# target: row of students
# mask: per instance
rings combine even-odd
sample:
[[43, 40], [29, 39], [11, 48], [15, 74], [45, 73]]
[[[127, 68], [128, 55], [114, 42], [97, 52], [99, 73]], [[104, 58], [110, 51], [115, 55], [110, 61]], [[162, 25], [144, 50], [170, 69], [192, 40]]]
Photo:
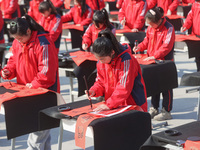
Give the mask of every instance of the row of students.
[[[26, 86], [30, 88], [40, 88], [38, 87], [46, 88], [52, 90], [56, 92], [60, 92], [60, 87], [58, 69], [58, 58], [57, 51], [53, 42], [45, 31], [43, 27], [36, 23], [30, 16], [26, 15], [26, 16], [22, 18], [18, 18], [12, 21], [11, 20], [9, 32], [13, 36], [15, 40], [13, 42], [12, 46], [12, 50], [13, 56], [10, 57], [7, 64], [1, 72], [1, 76], [5, 79], [12, 79], [16, 77], [18, 83]], [[40, 150], [51, 150], [50, 137], [50, 130], [43, 130], [45, 131], [40, 131], [29, 134], [28, 141], [28, 146], [27, 150], [31, 150], [35, 149]]]

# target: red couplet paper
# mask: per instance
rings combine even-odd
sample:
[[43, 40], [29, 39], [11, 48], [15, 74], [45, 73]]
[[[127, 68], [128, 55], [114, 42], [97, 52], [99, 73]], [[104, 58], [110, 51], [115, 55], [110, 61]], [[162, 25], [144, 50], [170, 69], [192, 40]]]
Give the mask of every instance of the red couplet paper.
[[[112, 116], [126, 111], [133, 110], [143, 111], [141, 107], [136, 105], [131, 105], [127, 106], [124, 106], [117, 108], [113, 110], [109, 110], [105, 111], [91, 113], [85, 114], [79, 116], [76, 123], [75, 136], [75, 142], [76, 146], [80, 147], [84, 149], [85, 149], [85, 136], [88, 125], [94, 120], [99, 118]], [[100, 103], [97, 104], [100, 105]]]
[[97, 60], [94, 55], [90, 52], [81, 51], [78, 51], [70, 53], [70, 57], [71, 55], [74, 62], [75, 62], [77, 66], [78, 66], [86, 60], [97, 61]]
[[167, 16], [170, 20], [175, 19], [184, 18], [184, 16], [176, 15], [166, 15], [166, 18]]
[[133, 54], [133, 55], [137, 60], [139, 64], [146, 65], [155, 63], [155, 60], [144, 61], [144, 59], [148, 57], [148, 55], [146, 54]]
[[0, 94], [0, 107], [2, 103], [6, 101], [11, 100], [14, 98], [19, 97], [31, 96], [36, 95], [43, 94], [49, 91], [48, 89], [41, 88], [35, 89], [31, 89], [25, 86], [26, 85], [22, 85], [12, 82], [2, 82], [4, 83], [0, 83], [0, 86], [2, 86], [7, 89], [14, 90], [18, 91], [14, 93], [9, 93], [7, 92], [3, 94]]
[[179, 42], [187, 40], [196, 41], [200, 41], [200, 38], [199, 38], [194, 35], [175, 35], [175, 41]]
[[84, 27], [83, 26], [79, 26], [72, 24], [67, 23], [63, 23], [62, 26], [63, 29], [76, 29], [77, 30], [84, 31]]
[[132, 31], [131, 29], [119, 29], [115, 31], [117, 32], [116, 33], [120, 34], [121, 33], [133, 32]]
[[110, 15], [118, 15], [119, 13], [119, 11], [110, 11]]

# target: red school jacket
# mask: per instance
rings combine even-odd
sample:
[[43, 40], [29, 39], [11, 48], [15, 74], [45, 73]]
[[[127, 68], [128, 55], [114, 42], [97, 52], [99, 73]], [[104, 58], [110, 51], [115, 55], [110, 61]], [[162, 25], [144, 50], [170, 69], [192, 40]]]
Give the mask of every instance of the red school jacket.
[[37, 0], [33, 0], [29, 2], [30, 7], [29, 5], [28, 15], [32, 17], [38, 24], [39, 22], [42, 17], [42, 13], [40, 13], [38, 7], [39, 9], [39, 5], [42, 1], [43, 3], [43, 0], [35, 1]]
[[18, 0], [2, 0], [0, 4], [1, 4], [1, 9], [4, 15], [4, 18], [11, 19], [18, 18], [16, 17], [21, 17], [20, 9], [18, 4]]
[[130, 48], [126, 44], [125, 46], [121, 46], [121, 50], [119, 55], [112, 59], [111, 63], [107, 64], [104, 64], [99, 61], [98, 60], [97, 67], [97, 74], [96, 81], [92, 87], [89, 89], [95, 91], [95, 97], [103, 96], [104, 94], [105, 98], [105, 102], [107, 106], [111, 109], [116, 108], [119, 106], [132, 105], [137, 105], [141, 107], [146, 113], [147, 109], [147, 105], [146, 90], [144, 82], [142, 75], [140, 66], [135, 58], [132, 56]]
[[194, 2], [189, 13], [188, 14], [184, 24], [183, 27], [186, 27], [188, 30], [192, 25], [192, 34], [199, 35], [200, 35], [200, 30], [199, 26], [200, 22], [200, 4], [199, 2], [195, 2], [195, 4]]
[[59, 8], [63, 6], [64, 2], [64, 0], [51, 0], [51, 1], [55, 7]]
[[[82, 44], [87, 44], [89, 48], [91, 45], [92, 44], [93, 44], [96, 39], [97, 39], [98, 35], [99, 32], [107, 28], [105, 26], [101, 29], [97, 29], [93, 23], [92, 22], [86, 30], [82, 38], [83, 40], [82, 39]], [[113, 25], [111, 30], [114, 35], [115, 35], [116, 28], [115, 30], [114, 26]]]
[[69, 12], [63, 16], [62, 17], [62, 21], [65, 22], [71, 21], [73, 18], [74, 24], [79, 24], [83, 26], [88, 26], [92, 21], [93, 14], [93, 10], [89, 7], [88, 8], [84, 14], [83, 15], [82, 17], [81, 15], [81, 11], [82, 13], [81, 6], [77, 5], [76, 5], [72, 8], [71, 8]]
[[124, 0], [122, 7], [119, 11], [118, 17], [120, 22], [125, 18], [126, 21], [125, 26], [131, 29], [137, 28], [140, 32], [144, 26], [145, 22], [145, 15], [147, 11], [147, 4], [145, 0]]
[[166, 59], [172, 60], [173, 58], [173, 50], [175, 39], [175, 33], [173, 25], [171, 25], [164, 17], [161, 25], [156, 29], [152, 28], [153, 27], [148, 26], [146, 34], [146, 36], [142, 42], [137, 46], [141, 48], [142, 49], [139, 51], [143, 51], [147, 49], [147, 52], [148, 56], [154, 56], [156, 60], [157, 59], [165, 60]]
[[172, 13], [172, 15], [177, 14], [177, 8], [180, 2], [180, 0], [147, 0], [149, 10], [150, 9], [151, 9], [157, 5], [157, 7], [159, 7], [163, 8], [164, 12], [164, 14], [167, 14], [168, 9], [170, 9]]
[[9, 79], [11, 79], [15, 77], [17, 78], [17, 83], [20, 84], [26, 85], [28, 83], [32, 83], [33, 88], [37, 88], [41, 87], [46, 88], [54, 87], [52, 90], [59, 92], [60, 92], [60, 86], [58, 72], [58, 56], [53, 43], [48, 36], [48, 34], [44, 33], [40, 33], [36, 31], [33, 31], [30, 39], [27, 44], [26, 48], [24, 50], [24, 46], [21, 43], [16, 40], [14, 40], [12, 46], [12, 50], [13, 56], [10, 57], [7, 64], [4, 68], [4, 69], [8, 69], [11, 73]]
[[1, 9], [0, 11], [0, 43], [5, 43], [4, 36], [4, 31], [3, 33], [4, 29], [4, 20], [3, 19]]
[[42, 17], [39, 24], [42, 26], [43, 26], [44, 29], [49, 32], [50, 37], [54, 43], [57, 50], [57, 54], [59, 52], [60, 42], [62, 31], [62, 23], [61, 16], [57, 14], [58, 15], [54, 14], [52, 14], [46, 18], [43, 15]]

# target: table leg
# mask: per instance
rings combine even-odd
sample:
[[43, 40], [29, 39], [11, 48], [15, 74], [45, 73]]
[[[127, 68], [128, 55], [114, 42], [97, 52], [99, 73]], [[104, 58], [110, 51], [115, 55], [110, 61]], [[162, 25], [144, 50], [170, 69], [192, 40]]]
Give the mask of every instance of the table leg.
[[60, 128], [59, 132], [58, 143], [58, 150], [61, 150], [62, 148], [63, 134], [63, 127], [62, 118], [60, 121], [60, 127], [59, 130]]
[[17, 139], [14, 138], [12, 139], [11, 140], [11, 150], [15, 150], [15, 140]]

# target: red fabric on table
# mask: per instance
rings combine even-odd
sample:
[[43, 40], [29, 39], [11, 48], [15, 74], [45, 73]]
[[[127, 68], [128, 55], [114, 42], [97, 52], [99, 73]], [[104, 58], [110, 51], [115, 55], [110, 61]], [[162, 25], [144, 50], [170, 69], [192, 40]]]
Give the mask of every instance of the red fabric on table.
[[200, 38], [199, 38], [194, 35], [175, 35], [175, 41], [179, 42], [187, 40], [198, 41], [200, 41]]
[[76, 64], [78, 66], [86, 60], [97, 61], [97, 60], [94, 55], [90, 52], [81, 51], [77, 51], [75, 52], [70, 53], [69, 52], [70, 56], [74, 56], [72, 58], [73, 60]]
[[155, 60], [144, 61], [144, 59], [148, 57], [148, 55], [146, 54], [133, 54], [133, 55], [137, 60], [139, 64], [146, 65], [155, 63]]
[[170, 20], [174, 19], [185, 18], [184, 16], [176, 15], [166, 15], [166, 18], [167, 16]]
[[74, 29], [82, 31], [84, 31], [84, 27], [83, 26], [79, 26], [72, 24], [67, 23], [63, 23], [62, 25], [62, 29]]
[[[97, 111], [97, 114], [91, 114], [91, 113], [80, 115], [77, 120], [75, 132], [75, 140], [76, 146], [78, 146], [84, 149], [85, 149], [85, 136], [88, 125], [94, 120], [100, 118], [106, 117], [107, 116], [100, 115], [99, 116]], [[116, 114], [116, 112], [123, 113], [121, 112], [125, 112], [131, 110], [136, 110], [144, 112], [143, 111], [141, 107], [136, 105], [132, 106], [131, 105], [129, 106], [125, 106], [111, 110], [108, 110], [99, 112], [99, 113], [103, 113], [107, 115], [110, 113], [111, 114]], [[100, 105], [101, 101], [100, 103], [96, 103], [99, 105]], [[123, 109], [126, 108], [128, 109]]]
[[24, 85], [20, 85], [16, 83], [12, 82], [2, 82], [4, 83], [0, 83], [0, 86], [2, 86], [6, 88], [7, 89], [19, 91], [14, 93], [9, 93], [7, 92], [3, 94], [0, 94], [0, 107], [2, 103], [6, 101], [11, 100], [14, 98], [19, 97], [31, 96], [36, 95], [47, 93], [50, 90], [42, 88], [35, 89], [31, 89], [27, 87]]

